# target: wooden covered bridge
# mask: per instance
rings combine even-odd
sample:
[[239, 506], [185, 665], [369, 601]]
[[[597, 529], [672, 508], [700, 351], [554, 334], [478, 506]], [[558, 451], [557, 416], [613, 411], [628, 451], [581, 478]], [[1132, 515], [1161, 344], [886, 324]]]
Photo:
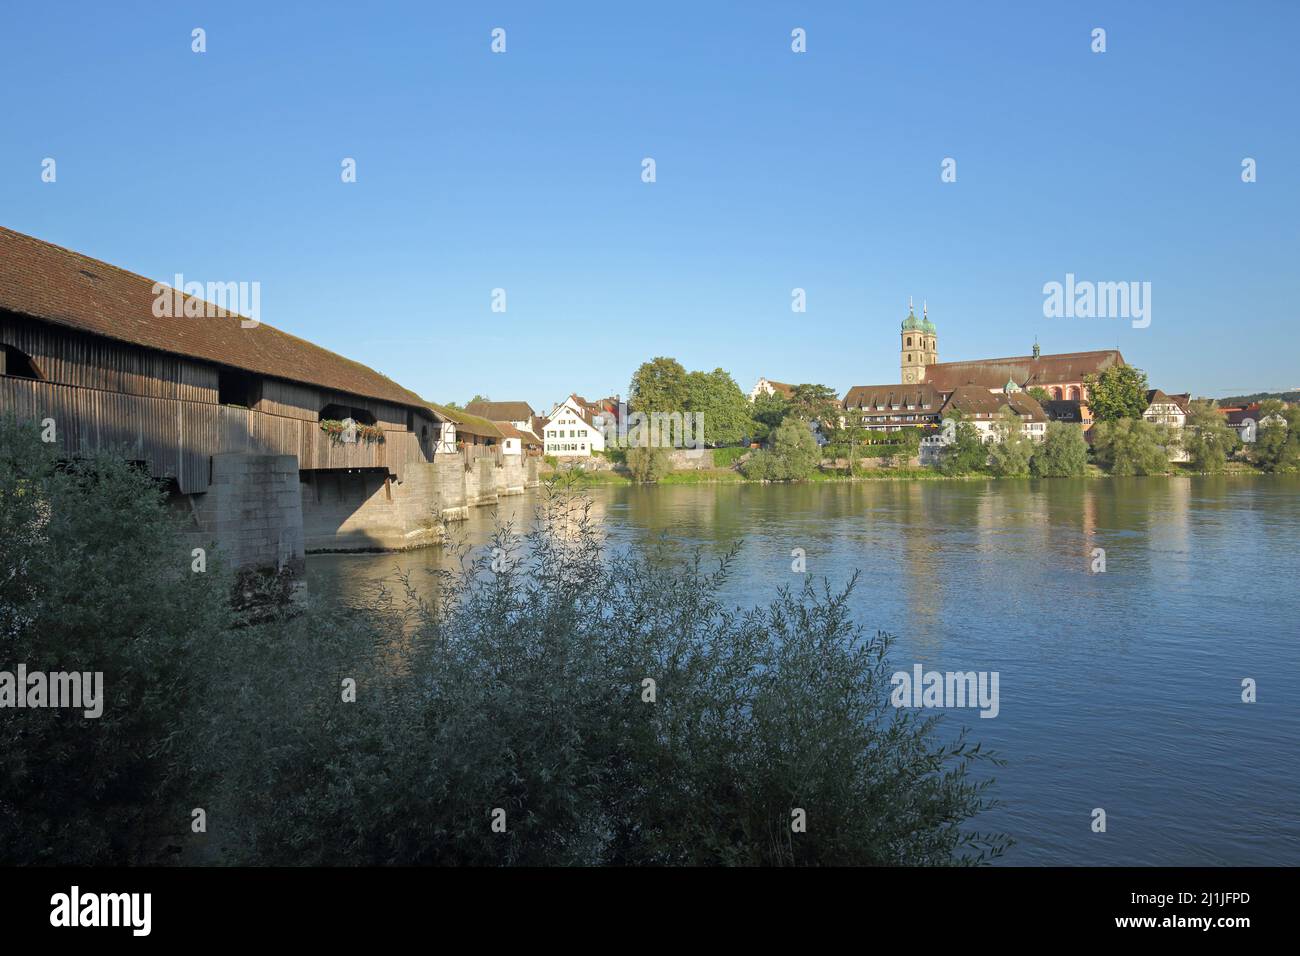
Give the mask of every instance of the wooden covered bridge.
[[[199, 528], [224, 540], [239, 564], [284, 563], [303, 554], [303, 519], [300, 512], [295, 542], [291, 499], [301, 496], [300, 510], [322, 500], [321, 484], [343, 497], [342, 475], [358, 481], [366, 499], [380, 488], [391, 503], [393, 484], [434, 463], [436, 450], [448, 447], [451, 424], [418, 396], [374, 370], [270, 326], [203, 303], [200, 317], [157, 316], [158, 282], [0, 226], [0, 413], [15, 412], [22, 420], [52, 421], [62, 453], [73, 458], [99, 449], [119, 451], [192, 500]], [[280, 484], [246, 480], [250, 472], [277, 473]], [[428, 512], [429, 500], [411, 501], [412, 512]], [[426, 500], [436, 481], [426, 476], [422, 485]], [[338, 422], [350, 419], [357, 425], [340, 435]]]

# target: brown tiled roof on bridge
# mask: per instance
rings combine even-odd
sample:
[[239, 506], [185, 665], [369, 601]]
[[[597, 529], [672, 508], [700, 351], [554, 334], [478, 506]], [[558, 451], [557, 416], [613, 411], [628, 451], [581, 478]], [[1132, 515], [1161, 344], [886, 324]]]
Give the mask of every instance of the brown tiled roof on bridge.
[[457, 432], [486, 438], [497, 439], [504, 437], [500, 428], [494, 423], [489, 420], [463, 410], [430, 402], [422, 403], [434, 412], [437, 417], [445, 421], [451, 421], [456, 427]]
[[1001, 388], [1010, 380], [1025, 388], [1055, 383], [1082, 382], [1086, 375], [1099, 373], [1109, 367], [1126, 364], [1119, 350], [1103, 350], [1035, 356], [1025, 356], [933, 364], [925, 368], [926, 382], [945, 392], [963, 385], [974, 385], [986, 388]]
[[20, 315], [150, 349], [337, 391], [403, 405], [425, 407], [418, 396], [370, 368], [263, 323], [251, 328], [241, 327], [240, 317], [209, 304], [204, 311], [217, 317], [159, 318], [153, 314], [155, 281], [78, 253], [0, 226], [0, 308]]

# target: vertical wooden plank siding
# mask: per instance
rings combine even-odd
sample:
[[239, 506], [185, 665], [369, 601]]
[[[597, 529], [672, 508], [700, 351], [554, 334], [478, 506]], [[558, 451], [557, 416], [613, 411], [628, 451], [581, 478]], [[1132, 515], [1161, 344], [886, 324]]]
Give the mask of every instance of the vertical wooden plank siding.
[[[405, 464], [432, 461], [432, 441], [422, 442], [418, 433], [421, 425], [432, 425], [432, 419], [420, 409], [413, 416], [416, 432], [407, 431], [408, 409], [398, 405], [269, 378], [262, 379], [261, 397], [254, 410], [219, 403], [219, 369], [215, 366], [141, 348], [0, 312], [0, 341], [30, 356], [42, 379], [34, 380], [0, 373], [0, 413], [11, 410], [22, 420], [54, 419], [59, 447], [69, 456], [87, 455], [97, 450], [113, 450], [132, 460], [146, 462], [151, 475], [175, 478], [182, 493], [206, 491], [210, 478], [210, 456], [221, 452], [297, 455], [300, 469], [384, 468], [399, 478]], [[343, 443], [333, 439], [319, 428], [319, 410], [331, 403], [369, 410], [384, 430], [384, 443]]]

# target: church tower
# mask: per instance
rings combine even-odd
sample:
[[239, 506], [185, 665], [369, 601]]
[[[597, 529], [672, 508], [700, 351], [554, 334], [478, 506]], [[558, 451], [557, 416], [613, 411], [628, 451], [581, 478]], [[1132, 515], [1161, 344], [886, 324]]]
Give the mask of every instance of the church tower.
[[912, 302], [909, 296], [909, 312], [907, 317], [902, 323], [900, 333], [900, 365], [901, 383], [913, 384], [925, 381], [925, 367], [937, 363], [937, 329], [928, 318], [928, 308], [923, 302], [923, 317], [919, 321], [914, 314]]

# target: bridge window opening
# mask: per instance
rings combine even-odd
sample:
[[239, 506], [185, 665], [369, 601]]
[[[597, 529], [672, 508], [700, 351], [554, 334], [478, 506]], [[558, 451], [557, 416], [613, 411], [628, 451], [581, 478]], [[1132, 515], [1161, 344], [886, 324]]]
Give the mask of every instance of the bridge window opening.
[[365, 409], [337, 404], [329, 404], [320, 410], [320, 420], [325, 421], [342, 421], [350, 418], [358, 424], [367, 425], [375, 425], [377, 421], [373, 413]]
[[0, 355], [0, 374], [27, 379], [42, 380], [43, 378], [31, 357], [15, 347], [5, 344]]
[[220, 404], [251, 408], [257, 403], [258, 381], [253, 375], [236, 370], [223, 368], [219, 372], [218, 388]]

